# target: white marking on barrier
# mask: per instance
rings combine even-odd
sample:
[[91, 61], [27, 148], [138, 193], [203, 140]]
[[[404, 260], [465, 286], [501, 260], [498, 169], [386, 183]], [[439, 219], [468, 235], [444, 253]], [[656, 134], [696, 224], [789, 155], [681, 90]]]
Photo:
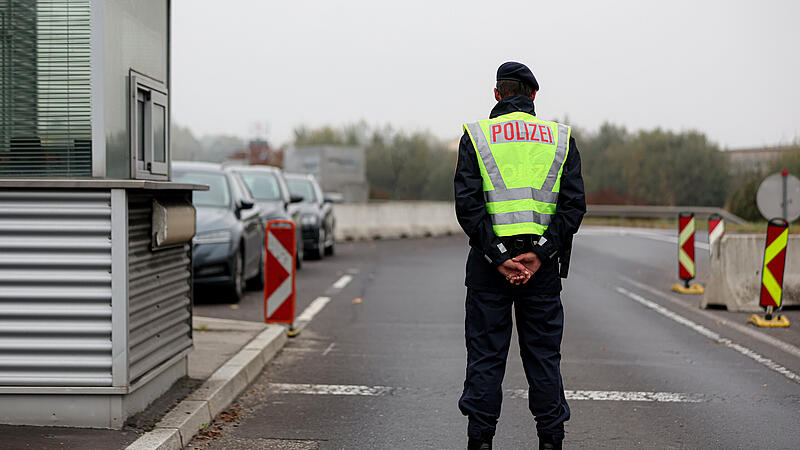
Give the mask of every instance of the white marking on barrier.
[[[635, 391], [610, 391], [588, 390], [565, 390], [565, 399], [570, 400], [614, 401], [658, 402], [695, 403], [704, 401], [699, 395], [681, 393], [659, 392]], [[528, 390], [524, 389], [506, 390], [511, 398], [528, 398]]]
[[267, 317], [271, 317], [274, 313], [292, 293], [293, 283], [293, 268], [294, 264], [293, 257], [281, 243], [274, 234], [270, 230], [267, 237], [267, 250], [279, 263], [289, 275], [276, 290], [271, 293], [267, 299]]
[[800, 384], [800, 375], [797, 374], [748, 348], [718, 334], [658, 304], [642, 297], [621, 287], [615, 287], [616, 291], [672, 320], [685, 326], [710, 339], [728, 347], [795, 382]]
[[754, 328], [729, 321], [710, 312], [698, 309], [694, 306], [682, 302], [652, 287], [632, 279], [625, 276], [620, 276], [620, 279], [660, 297], [674, 304], [690, 310], [705, 317], [723, 325], [734, 329], [740, 332], [781, 350], [795, 357], [800, 358], [800, 348], [769, 335], [763, 333]]
[[335, 343], [333, 342], [323, 351], [322, 356], [326, 356], [333, 348], [335, 345]]
[[719, 222], [714, 229], [709, 232], [709, 247], [713, 254], [713, 247], [716, 243], [722, 236], [724, 233], [724, 227], [723, 222]]
[[305, 322], [310, 322], [316, 314], [320, 312], [327, 304], [331, 299], [330, 297], [318, 297], [312, 301], [306, 309], [297, 317], [296, 322], [304, 321]]
[[343, 289], [348, 284], [352, 281], [353, 277], [354, 276], [350, 275], [346, 274], [339, 278], [332, 286], [333, 288], [338, 289]]
[[[270, 383], [268, 388], [271, 393], [282, 394], [327, 395], [358, 396], [380, 396], [391, 395], [404, 391], [412, 391], [412, 389], [399, 388], [383, 386], [349, 385], [315, 384]], [[572, 390], [565, 390], [565, 397], [569, 400], [611, 401], [648, 402], [696, 403], [704, 401], [699, 395], [691, 394], [663, 392], [629, 391]], [[510, 398], [528, 399], [528, 389], [513, 389], [506, 391]]]
[[288, 276], [281, 284], [267, 299], [267, 317], [271, 317], [273, 314], [284, 302], [292, 293], [292, 277]]
[[383, 386], [343, 385], [312, 384], [269, 383], [269, 388], [273, 393], [288, 394], [330, 395], [363, 396], [381, 396], [391, 394], [394, 390], [394, 388]]
[[284, 247], [273, 233], [269, 231], [267, 242], [268, 252], [273, 255], [273, 256], [290, 275], [292, 274], [293, 258], [291, 254]]

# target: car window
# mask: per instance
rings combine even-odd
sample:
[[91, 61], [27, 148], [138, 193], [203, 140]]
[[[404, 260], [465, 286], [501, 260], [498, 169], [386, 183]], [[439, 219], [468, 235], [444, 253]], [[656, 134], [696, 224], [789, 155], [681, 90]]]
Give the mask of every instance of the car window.
[[239, 175], [244, 183], [247, 187], [254, 198], [260, 201], [278, 201], [282, 200], [281, 191], [277, 177], [271, 173], [245, 172], [240, 172]]
[[193, 191], [193, 205], [200, 206], [225, 207], [230, 206], [230, 194], [228, 185], [225, 175], [219, 173], [196, 171], [173, 171], [173, 181], [178, 182], [200, 184], [204, 184], [209, 186], [209, 191]]
[[245, 199], [252, 200], [252, 196], [251, 196], [249, 191], [242, 181], [235, 173], [231, 173], [230, 175], [233, 181], [234, 191], [234, 195], [237, 200]]
[[305, 197], [302, 202], [307, 203], [316, 203], [317, 201], [315, 190], [310, 180], [306, 179], [298, 179], [292, 178], [286, 180], [291, 194]]

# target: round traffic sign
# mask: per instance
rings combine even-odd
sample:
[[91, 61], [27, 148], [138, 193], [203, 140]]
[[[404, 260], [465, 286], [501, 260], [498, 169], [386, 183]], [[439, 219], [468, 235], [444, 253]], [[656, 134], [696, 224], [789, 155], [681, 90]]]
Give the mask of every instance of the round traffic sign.
[[[761, 183], [758, 189], [756, 197], [757, 206], [763, 217], [767, 220], [775, 218], [783, 218], [789, 222], [796, 220], [800, 215], [800, 179], [790, 174], [786, 170], [769, 176]], [[784, 217], [784, 181], [786, 188], [786, 213], [787, 217]]]

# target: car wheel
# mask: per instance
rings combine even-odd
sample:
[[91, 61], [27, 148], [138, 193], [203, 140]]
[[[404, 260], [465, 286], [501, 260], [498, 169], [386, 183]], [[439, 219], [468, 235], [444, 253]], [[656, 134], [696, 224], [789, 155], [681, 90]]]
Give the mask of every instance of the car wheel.
[[239, 251], [235, 257], [232, 279], [229, 289], [230, 300], [234, 303], [238, 303], [243, 296], [245, 280], [244, 279], [244, 264], [242, 251]]
[[309, 256], [311, 260], [312, 259], [318, 260], [322, 259], [325, 253], [325, 235], [324, 228], [320, 227], [318, 231], [316, 246], [311, 252]]
[[301, 269], [304, 256], [304, 250], [303, 246], [302, 239], [300, 239], [296, 249], [296, 269]]
[[261, 256], [259, 264], [259, 270], [256, 276], [249, 280], [249, 286], [253, 289], [263, 289], [265, 282], [265, 265], [267, 257], [266, 248], [262, 246], [261, 252]]
[[329, 246], [326, 246], [325, 249], [325, 254], [326, 256], [330, 256], [334, 255], [335, 251], [334, 248], [335, 242], [332, 241]]

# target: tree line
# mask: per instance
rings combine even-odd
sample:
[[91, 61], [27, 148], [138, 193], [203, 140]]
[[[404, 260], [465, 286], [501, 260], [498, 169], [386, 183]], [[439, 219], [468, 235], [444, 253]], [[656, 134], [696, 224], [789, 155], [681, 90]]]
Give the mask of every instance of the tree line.
[[[699, 131], [676, 132], [659, 129], [632, 131], [612, 123], [605, 123], [595, 131], [573, 126], [573, 133], [582, 159], [582, 171], [589, 203], [606, 204], [720, 206], [748, 220], [760, 220], [760, 215], [755, 204], [755, 191], [766, 174], [785, 169], [800, 177], [800, 144], [796, 149], [783, 152], [783, 157], [769, 163], [766, 173], [732, 165], [724, 151]], [[387, 127], [370, 126], [363, 121], [339, 127], [325, 126], [314, 128], [302, 126], [294, 130], [293, 146], [325, 145], [362, 146], [365, 150], [367, 177], [370, 188], [370, 198], [392, 200], [453, 200], [453, 178], [457, 157], [455, 142], [446, 142], [425, 131], [407, 132]], [[194, 141], [190, 146], [218, 156], [223, 153], [219, 147], [239, 144], [227, 136], [201, 143]]]

